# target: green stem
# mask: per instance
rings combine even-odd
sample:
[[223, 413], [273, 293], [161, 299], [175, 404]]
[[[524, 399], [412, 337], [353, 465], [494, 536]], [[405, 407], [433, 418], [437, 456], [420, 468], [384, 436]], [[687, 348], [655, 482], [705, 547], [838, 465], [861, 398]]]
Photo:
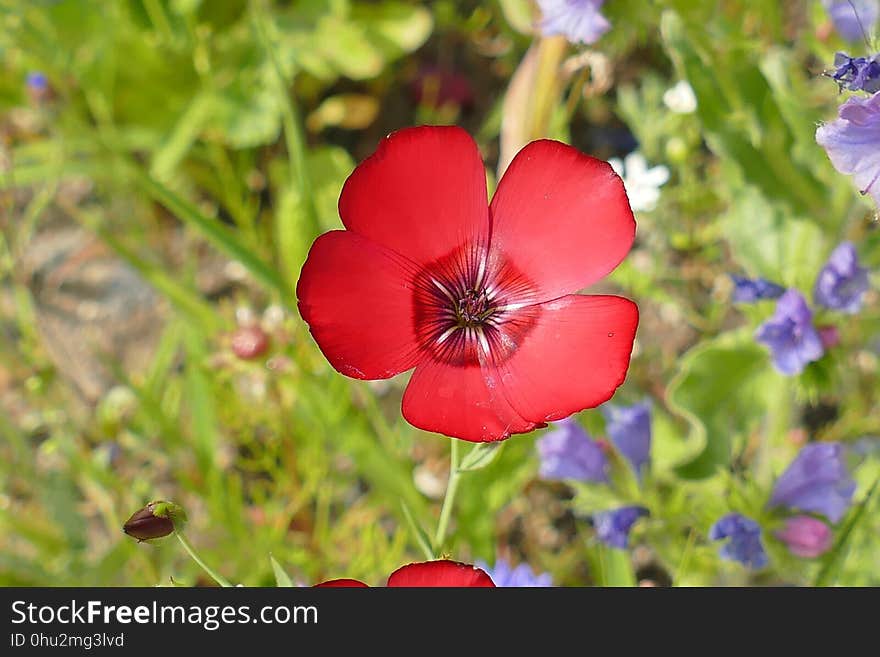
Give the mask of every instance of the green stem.
[[180, 531], [174, 531], [175, 535], [184, 548], [195, 562], [213, 579], [222, 587], [232, 587], [232, 584], [221, 575], [208, 566], [201, 558], [187, 539]]
[[792, 393], [787, 381], [782, 381], [775, 393], [770, 391], [768, 424], [762, 434], [760, 443], [755, 458], [755, 476], [757, 481], [763, 485], [769, 486], [772, 480], [771, 460], [770, 456], [772, 449], [784, 443], [786, 434], [790, 427], [792, 410]]
[[283, 130], [288, 156], [292, 184], [298, 189], [299, 197], [307, 216], [307, 221], [313, 230], [321, 232], [317, 217], [317, 211], [311, 191], [312, 188], [306, 158], [305, 138], [302, 131], [302, 126], [297, 106], [291, 99], [288, 87], [290, 83], [287, 79], [269, 35], [260, 4], [255, 6], [254, 21], [258, 38], [263, 48], [268, 55], [275, 73], [278, 96], [281, 105]]
[[434, 551], [437, 556], [444, 543], [461, 473], [459, 469], [460, 463], [460, 453], [459, 440], [452, 438], [450, 452], [450, 469], [447, 487], [434, 540]]

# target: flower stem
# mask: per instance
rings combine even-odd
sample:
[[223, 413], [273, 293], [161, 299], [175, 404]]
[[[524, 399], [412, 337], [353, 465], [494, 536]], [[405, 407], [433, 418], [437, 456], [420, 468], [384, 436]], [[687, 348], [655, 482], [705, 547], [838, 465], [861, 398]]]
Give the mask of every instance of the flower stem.
[[446, 536], [448, 526], [453, 506], [461, 472], [459, 468], [460, 464], [459, 440], [452, 438], [450, 452], [450, 469], [447, 487], [434, 540], [434, 551], [436, 556], [438, 556]]
[[216, 572], [204, 562], [183, 534], [178, 531], [174, 531], [175, 535], [184, 548], [195, 562], [213, 579], [222, 587], [232, 587], [232, 584], [221, 575]]

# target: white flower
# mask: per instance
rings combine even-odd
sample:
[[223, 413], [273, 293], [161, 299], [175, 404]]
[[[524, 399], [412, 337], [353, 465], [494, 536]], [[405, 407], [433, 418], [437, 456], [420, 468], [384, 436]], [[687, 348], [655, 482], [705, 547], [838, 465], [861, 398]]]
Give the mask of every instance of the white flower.
[[650, 168], [642, 154], [636, 151], [626, 156], [622, 163], [619, 158], [612, 158], [609, 163], [617, 174], [622, 178], [633, 211], [650, 211], [655, 208], [660, 195], [660, 187], [668, 181], [670, 173], [666, 166], [660, 165]]
[[663, 102], [672, 112], [682, 114], [688, 114], [694, 112], [697, 106], [697, 100], [691, 85], [685, 80], [681, 80], [663, 94]]

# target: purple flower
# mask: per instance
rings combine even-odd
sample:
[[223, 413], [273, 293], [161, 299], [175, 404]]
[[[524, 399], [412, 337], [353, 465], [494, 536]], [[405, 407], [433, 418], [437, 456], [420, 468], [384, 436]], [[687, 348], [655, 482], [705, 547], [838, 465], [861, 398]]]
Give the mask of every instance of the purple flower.
[[860, 41], [872, 33], [880, 14], [880, 2], [876, 0], [823, 0], [823, 4], [831, 19], [837, 32], [845, 39], [852, 42]]
[[868, 98], [851, 97], [839, 108], [839, 118], [833, 122], [824, 124], [817, 129], [816, 138], [818, 144], [824, 148], [837, 171], [846, 175], [852, 175], [862, 194], [870, 194], [876, 203], [880, 206], [880, 124], [880, 92]]
[[844, 242], [835, 248], [826, 264], [820, 272], [817, 278], [814, 290], [814, 298], [817, 303], [828, 308], [850, 314], [858, 312], [861, 306], [863, 296], [869, 286], [867, 269], [860, 267], [857, 259], [857, 255], [854, 245], [850, 242]]
[[616, 448], [632, 465], [635, 472], [639, 475], [650, 460], [651, 434], [651, 403], [647, 401], [626, 407], [607, 404], [602, 406], [601, 410], [606, 422], [606, 430]]
[[776, 537], [787, 545], [790, 552], [796, 556], [806, 558], [816, 558], [829, 550], [832, 544], [832, 533], [830, 527], [820, 520], [805, 515], [801, 515], [787, 519], [784, 528], [776, 533]]
[[541, 463], [539, 473], [542, 478], [552, 480], [561, 480], [570, 479], [588, 482], [608, 482], [608, 463], [606, 455], [598, 443], [592, 439], [574, 418], [568, 418], [554, 424], [554, 429], [546, 433], [537, 443]]
[[503, 558], [497, 557], [494, 568], [490, 568], [484, 561], [476, 561], [475, 565], [487, 572], [497, 587], [552, 587], [552, 578], [549, 573], [535, 574], [528, 564], [522, 563], [514, 568]]
[[603, 543], [609, 546], [625, 550], [628, 544], [629, 533], [633, 525], [640, 517], [647, 516], [649, 512], [646, 508], [639, 506], [627, 506], [612, 510], [596, 513], [593, 517], [593, 523], [597, 537]]
[[739, 562], [748, 567], [759, 570], [768, 564], [768, 558], [761, 540], [761, 529], [757, 522], [738, 513], [731, 513], [722, 517], [711, 526], [709, 533], [709, 539], [714, 541], [728, 539], [727, 543], [722, 546], [719, 553], [722, 558]]
[[732, 301], [742, 303], [752, 303], [761, 300], [779, 298], [785, 292], [785, 288], [763, 278], [751, 279], [731, 274], [730, 276], [735, 286], [732, 296]]
[[757, 328], [755, 340], [768, 346], [772, 353], [773, 363], [777, 370], [786, 375], [795, 375], [802, 372], [807, 363], [817, 360], [823, 355], [824, 349], [819, 335], [812, 323], [812, 313], [803, 296], [796, 289], [789, 289], [779, 298], [774, 315]]
[[873, 93], [880, 90], [880, 54], [873, 57], [849, 57], [847, 53], [837, 52], [834, 59], [835, 72], [830, 76], [837, 81], [841, 89], [847, 89], [851, 91], [864, 91], [868, 93]]
[[612, 27], [609, 22], [599, 11], [605, 0], [537, 0], [543, 17], [539, 25], [541, 33], [546, 36], [562, 34], [572, 43], [592, 44]]
[[833, 523], [838, 522], [850, 505], [856, 486], [855, 481], [851, 478], [844, 462], [844, 449], [840, 443], [824, 442], [809, 444], [803, 447], [793, 461], [778, 479], [773, 489], [769, 504], [770, 508], [780, 506], [823, 515]]

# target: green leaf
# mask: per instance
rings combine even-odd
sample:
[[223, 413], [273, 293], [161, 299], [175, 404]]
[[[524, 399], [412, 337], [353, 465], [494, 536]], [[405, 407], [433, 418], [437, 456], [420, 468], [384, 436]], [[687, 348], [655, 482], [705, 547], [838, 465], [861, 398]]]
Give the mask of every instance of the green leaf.
[[491, 464], [498, 456], [504, 444], [496, 442], [494, 443], [480, 443], [472, 447], [470, 451], [465, 455], [458, 469], [462, 472], [479, 470], [484, 468]]
[[531, 3], [527, 0], [498, 0], [504, 18], [513, 29], [522, 34], [529, 35], [533, 33], [534, 18]]
[[276, 587], [294, 587], [294, 584], [288, 575], [274, 557], [270, 554], [269, 556], [276, 582]]
[[810, 290], [826, 254], [823, 248], [825, 239], [822, 231], [814, 222], [793, 218], [780, 203], [772, 203], [754, 186], [742, 186], [735, 191], [729, 210], [720, 220], [723, 233], [731, 247], [735, 260], [745, 268], [748, 274], [762, 276], [786, 286]]
[[160, 180], [168, 180], [174, 172], [177, 166], [183, 159], [195, 141], [209, 117], [216, 107], [215, 97], [208, 92], [198, 94], [180, 118], [171, 133], [153, 155], [150, 168], [151, 175]]
[[352, 11], [352, 20], [365, 26], [367, 35], [370, 41], [378, 46], [386, 60], [395, 59], [422, 46], [430, 35], [433, 25], [432, 15], [428, 9], [395, 2], [384, 2], [378, 6], [360, 3]]
[[764, 402], [768, 388], [779, 384], [779, 376], [770, 370], [766, 350], [756, 343], [748, 331], [725, 334], [692, 349], [682, 358], [679, 372], [669, 385], [669, 405], [684, 416], [691, 425], [690, 439], [706, 445], [698, 456], [678, 469], [678, 474], [684, 478], [697, 479], [711, 476], [717, 468], [727, 466], [731, 459], [733, 439], [744, 435], [764, 417]]

